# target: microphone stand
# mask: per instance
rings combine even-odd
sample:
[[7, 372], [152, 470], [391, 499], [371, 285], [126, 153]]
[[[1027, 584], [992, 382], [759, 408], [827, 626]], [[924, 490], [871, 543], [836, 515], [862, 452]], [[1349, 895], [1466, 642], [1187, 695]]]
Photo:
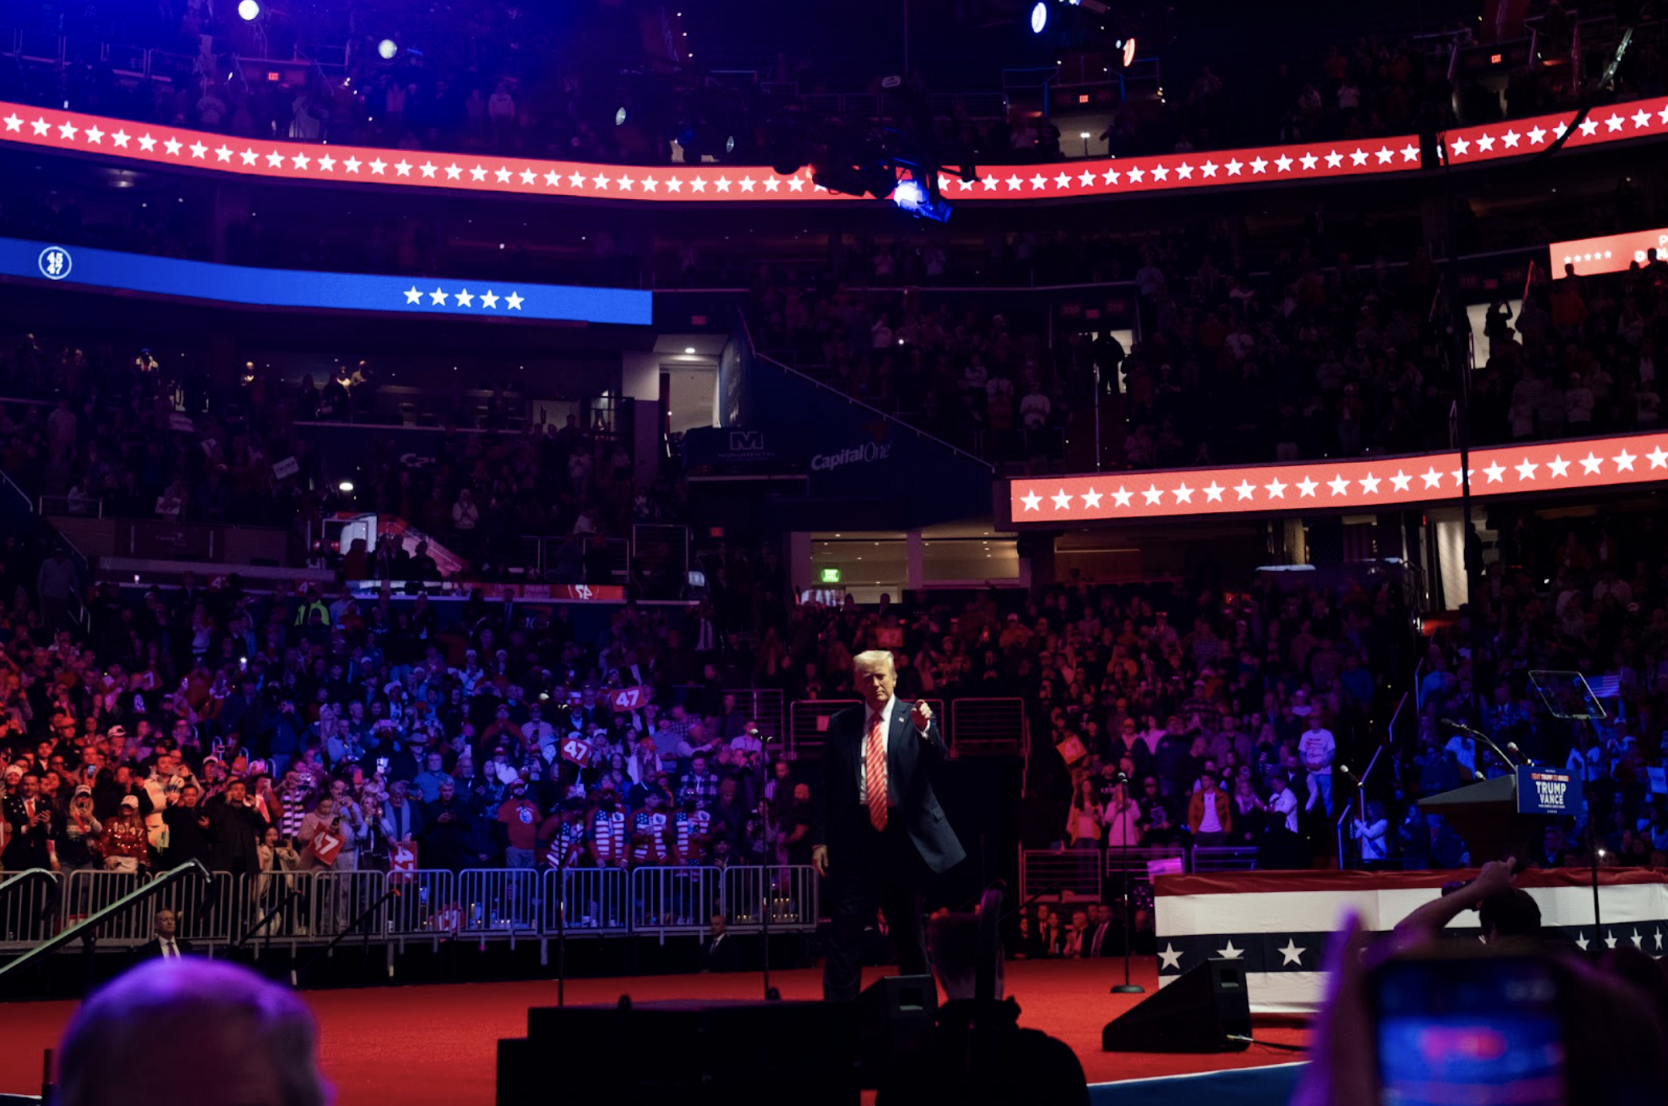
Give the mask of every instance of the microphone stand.
[[[780, 990], [772, 985], [770, 979], [770, 919], [774, 903], [775, 855], [764, 856], [761, 903], [762, 969], [763, 995], [765, 1001], [780, 1001]], [[767, 782], [766, 756], [767, 742], [760, 737], [759, 764], [760, 789], [758, 793], [763, 843], [767, 849], [774, 849], [771, 830], [770, 803], [765, 797]]]
[[[1119, 820], [1122, 826], [1121, 857], [1125, 949], [1124, 956], [1124, 982], [1110, 987], [1110, 994], [1135, 994], [1144, 993], [1144, 986], [1131, 983], [1131, 967], [1133, 944], [1133, 917], [1131, 906], [1130, 874], [1128, 858], [1129, 840], [1128, 827], [1121, 814]], [[1125, 789], [1124, 800], [1126, 804], [1132, 802], [1128, 793], [1127, 778], [1123, 785]]]

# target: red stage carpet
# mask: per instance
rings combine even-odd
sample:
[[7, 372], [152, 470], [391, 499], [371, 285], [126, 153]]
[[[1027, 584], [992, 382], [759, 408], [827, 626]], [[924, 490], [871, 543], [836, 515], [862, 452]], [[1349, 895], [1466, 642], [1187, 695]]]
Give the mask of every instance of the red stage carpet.
[[[492, 1101], [496, 1040], [525, 1035], [527, 1007], [555, 1004], [555, 986], [550, 981], [421, 986], [313, 992], [306, 996], [320, 1023], [322, 1064], [342, 1106], [452, 1106]], [[1145, 996], [1110, 996], [1108, 986], [1121, 979], [1121, 961], [1053, 961], [1009, 963], [1006, 984], [1023, 1009], [1022, 1023], [1062, 1037], [1078, 1053], [1091, 1083], [1286, 1063], [1301, 1057], [1283, 1051], [1253, 1046], [1248, 1052], [1214, 1055], [1107, 1054], [1099, 1049], [1103, 1023]], [[73, 1002], [0, 1004], [0, 1092], [37, 1093], [42, 1049], [54, 1046], [74, 1008]], [[758, 998], [761, 992], [758, 974], [670, 976], [575, 980], [566, 987], [569, 1004], [612, 1002], [625, 992], [640, 1000], [672, 998]], [[785, 999], [820, 998], [820, 971], [804, 970], [773, 975]], [[1276, 1043], [1304, 1043], [1307, 1032], [1290, 1026], [1258, 1026], [1257, 1037]], [[1154, 970], [1138, 965], [1134, 980], [1151, 989], [1157, 984]]]

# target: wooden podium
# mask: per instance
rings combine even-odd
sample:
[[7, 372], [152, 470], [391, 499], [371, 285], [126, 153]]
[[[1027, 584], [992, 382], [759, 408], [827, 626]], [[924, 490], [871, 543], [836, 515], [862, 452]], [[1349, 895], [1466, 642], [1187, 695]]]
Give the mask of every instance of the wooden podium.
[[1441, 815], [1467, 843], [1472, 866], [1509, 855], [1523, 857], [1534, 844], [1534, 836], [1544, 828], [1545, 816], [1518, 814], [1518, 779], [1515, 773], [1461, 787], [1416, 801], [1423, 813]]

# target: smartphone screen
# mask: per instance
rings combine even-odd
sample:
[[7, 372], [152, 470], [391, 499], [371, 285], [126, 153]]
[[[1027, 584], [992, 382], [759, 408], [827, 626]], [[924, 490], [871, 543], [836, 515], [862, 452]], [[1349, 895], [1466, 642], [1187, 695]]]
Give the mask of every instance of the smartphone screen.
[[1381, 1091], [1381, 1106], [1563, 1106], [1566, 1102], [1564, 1028], [1557, 1007], [1557, 984], [1544, 964], [1530, 957], [1481, 956], [1467, 959], [1392, 960], [1373, 973], [1375, 1036]]

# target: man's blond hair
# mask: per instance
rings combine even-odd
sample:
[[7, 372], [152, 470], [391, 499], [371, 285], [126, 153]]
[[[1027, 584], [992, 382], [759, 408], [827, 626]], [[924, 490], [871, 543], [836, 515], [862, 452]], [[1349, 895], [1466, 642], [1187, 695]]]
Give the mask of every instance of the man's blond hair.
[[896, 667], [893, 655], [889, 650], [867, 650], [856, 655], [853, 659], [853, 666], [855, 671], [868, 671], [883, 670], [896, 676]]

